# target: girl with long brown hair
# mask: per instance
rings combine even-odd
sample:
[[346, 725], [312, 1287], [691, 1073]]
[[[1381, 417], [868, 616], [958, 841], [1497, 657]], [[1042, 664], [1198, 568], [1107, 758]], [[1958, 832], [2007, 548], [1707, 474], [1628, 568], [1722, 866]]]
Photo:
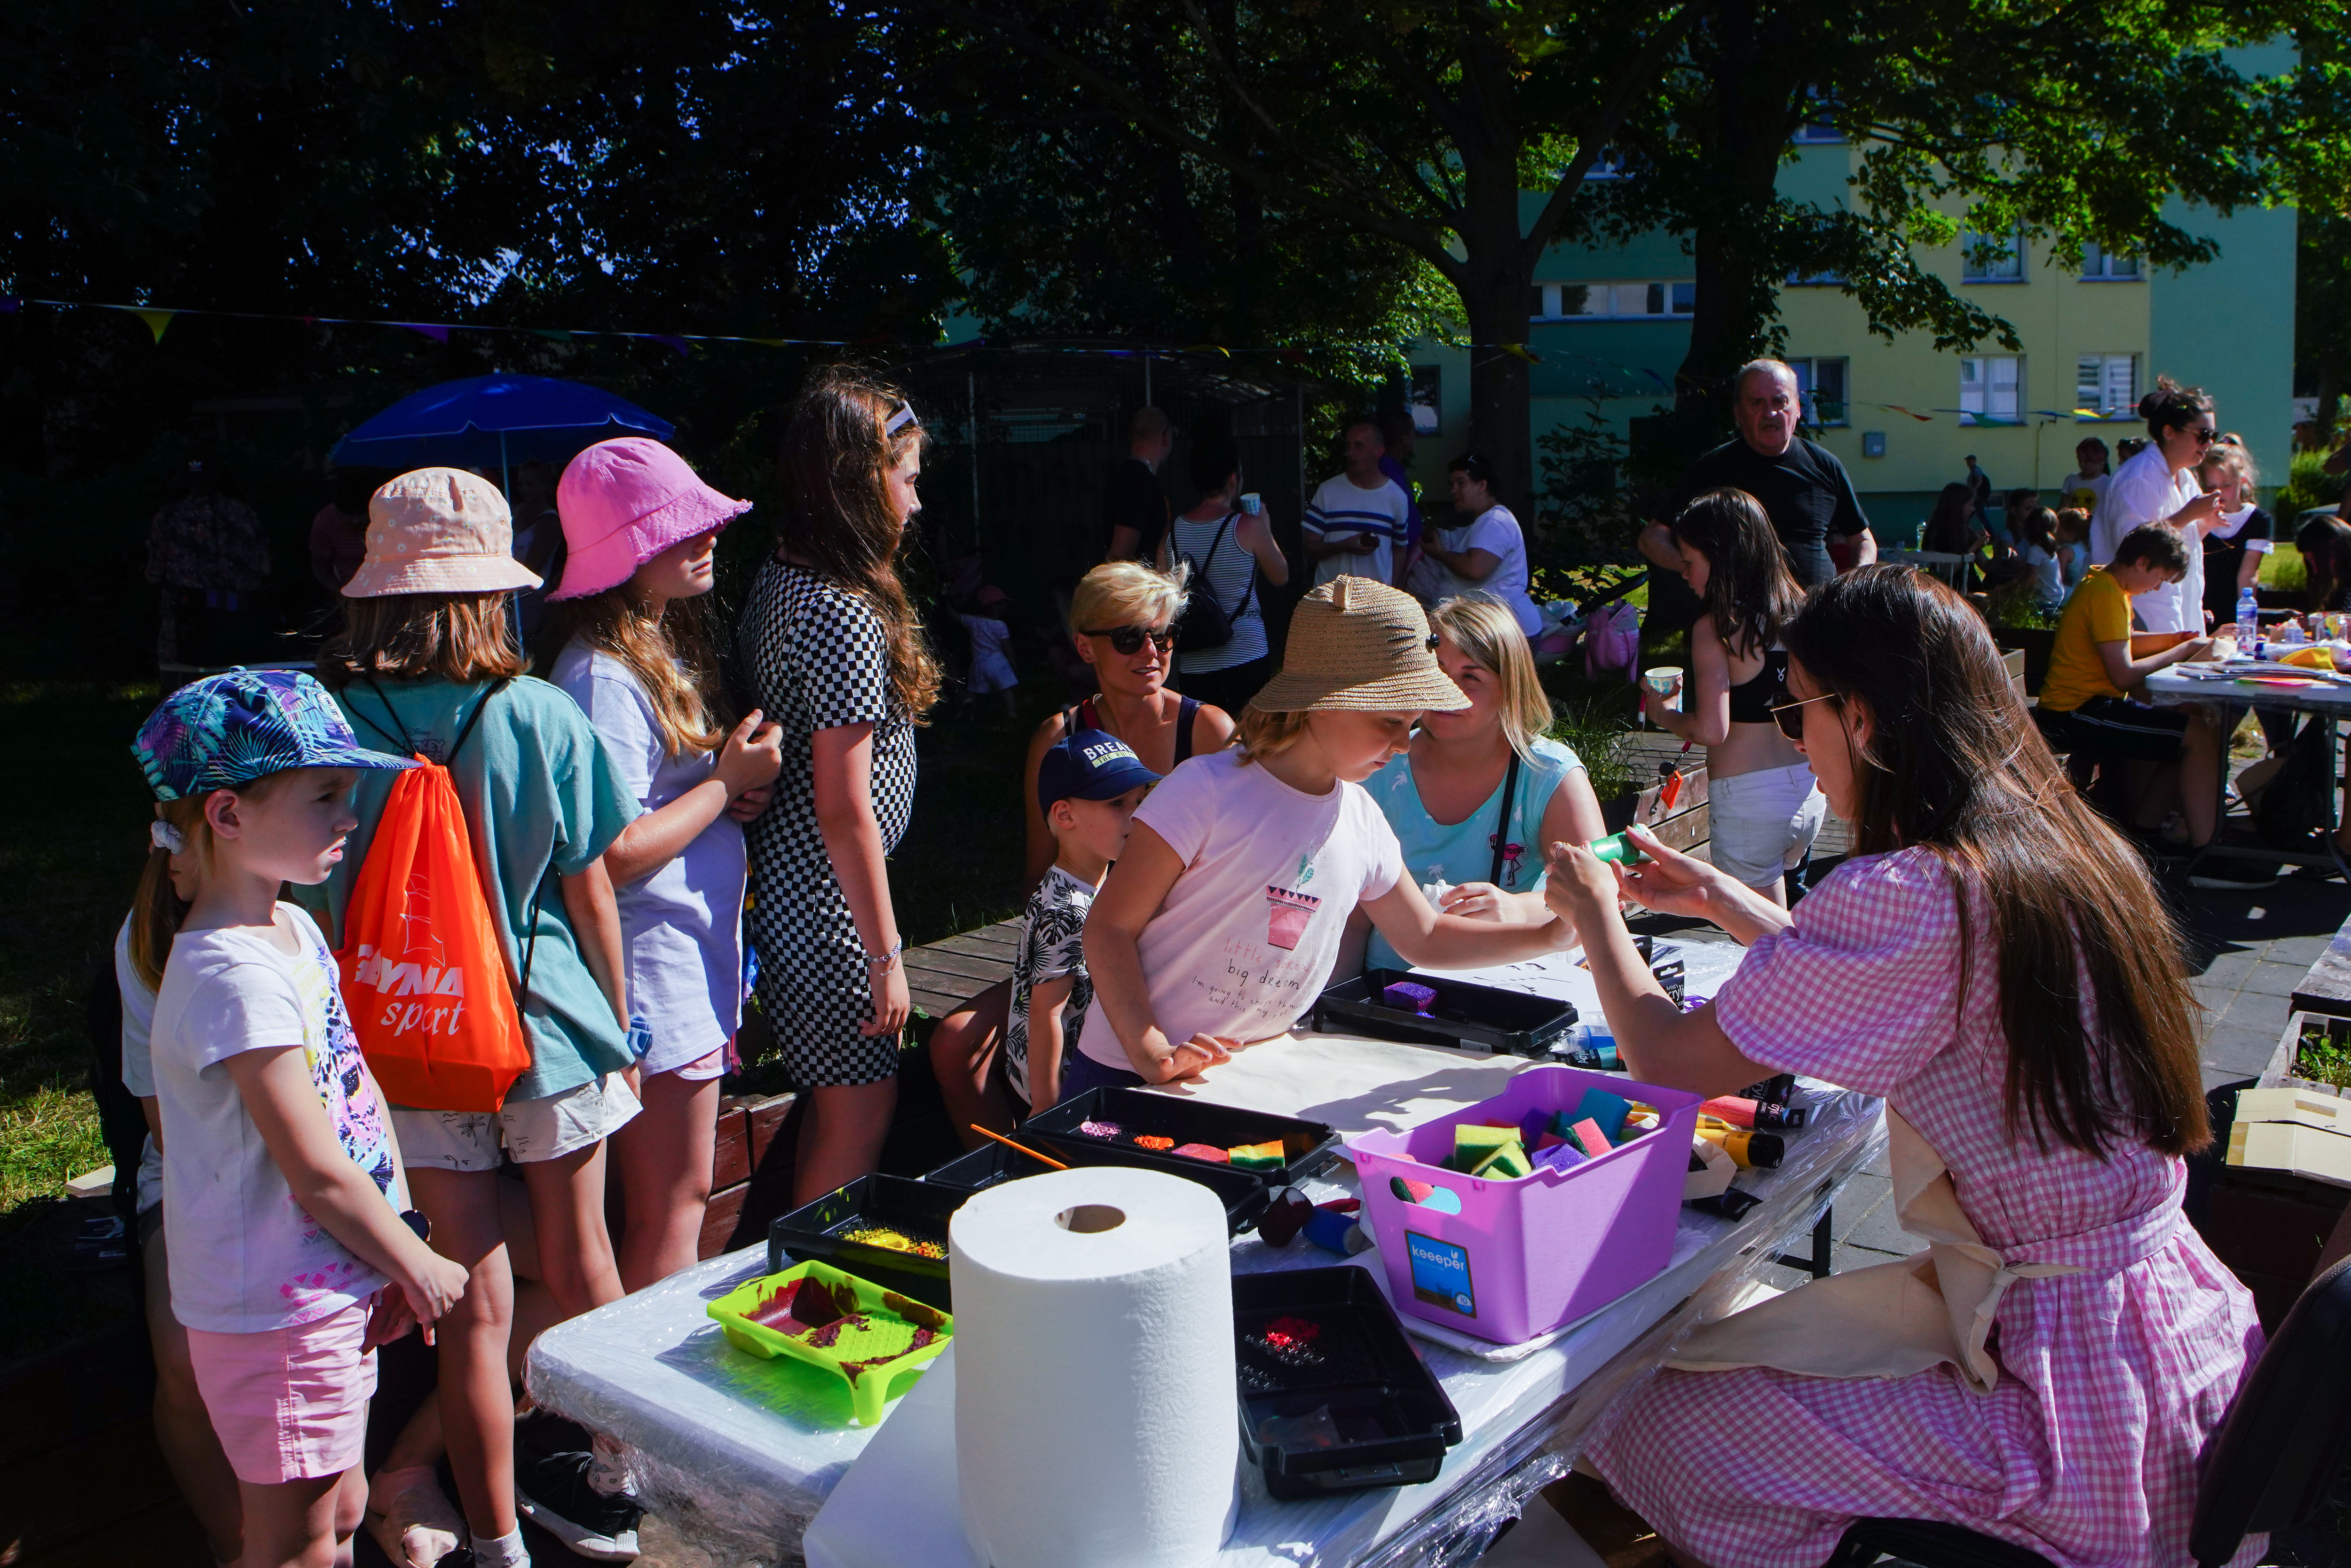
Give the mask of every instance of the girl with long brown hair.
[[782, 727], [782, 763], [772, 803], [749, 831], [760, 1001], [794, 1082], [810, 1092], [797, 1152], [794, 1200], [805, 1203], [874, 1168], [894, 1108], [898, 1045], [911, 1006], [884, 861], [908, 825], [915, 776], [914, 727], [935, 701], [940, 677], [894, 564], [913, 514], [925, 431], [896, 391], [843, 371], [823, 371], [799, 394], [782, 440], [780, 469], [785, 497], [777, 549], [762, 567], [737, 630], [737, 657], [760, 707]]
[[[2172, 1563], [2185, 1556], [2200, 1454], [2262, 1342], [2250, 1297], [2183, 1219], [2184, 1155], [2209, 1141], [2183, 945], [2137, 852], [2074, 791], [2013, 692], [1980, 616], [1924, 574], [1878, 566], [1820, 587], [1788, 629], [1790, 696], [1774, 711], [1855, 833], [1855, 853], [1791, 913], [1644, 836], [1653, 863], [1622, 875], [1576, 846], [1553, 846], [1550, 899], [1582, 932], [1607, 1018], [1635, 1080], [1718, 1094], [1785, 1070], [1886, 1098], [1903, 1226], [1931, 1243], [1933, 1270], [1912, 1260], [1838, 1275], [1705, 1327], [1586, 1450], [1604, 1479], [1687, 1561], [1805, 1568], [1826, 1560], [1856, 1516], [1949, 1521], [2026, 1548], [2058, 1564]], [[1623, 894], [1654, 909], [1712, 919], [1750, 949], [1711, 1003], [1684, 1015], [1649, 977], [1616, 913]]]
[[743, 973], [740, 931], [747, 864], [742, 823], [763, 809], [781, 760], [778, 729], [755, 711], [734, 722], [724, 707], [707, 618], [717, 532], [749, 507], [705, 485], [675, 453], [648, 437], [625, 437], [594, 444], [570, 460], [556, 490], [567, 549], [561, 583], [546, 597], [549, 680], [572, 696], [601, 738], [625, 784], [644, 809], [605, 853], [616, 892], [640, 1060], [642, 1112], [611, 1137], [627, 1222], [616, 1259], [624, 1288], [633, 1292], [695, 1263], [712, 1179], [720, 1082], [739, 1019]]
[[1787, 874], [1804, 863], [1825, 815], [1825, 803], [1804, 758], [1771, 722], [1769, 706], [1782, 695], [1787, 665], [1782, 632], [1804, 598], [1770, 520], [1756, 498], [1738, 489], [1716, 489], [1697, 497], [1673, 521], [1671, 539], [1682, 557], [1684, 576], [1704, 609], [1689, 633], [1692, 678], [1678, 709], [1645, 684], [1643, 710], [1659, 727], [1706, 748], [1714, 864], [1779, 903], [1787, 903]]

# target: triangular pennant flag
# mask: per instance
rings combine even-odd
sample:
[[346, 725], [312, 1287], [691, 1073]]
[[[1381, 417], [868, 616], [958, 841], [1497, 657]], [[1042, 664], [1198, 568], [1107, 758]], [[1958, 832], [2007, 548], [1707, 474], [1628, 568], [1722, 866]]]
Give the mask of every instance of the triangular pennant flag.
[[150, 329], [155, 343], [159, 344], [176, 312], [163, 309], [134, 308], [131, 312], [141, 318]]
[[1211, 342], [1203, 342], [1191, 345], [1185, 351], [1191, 352], [1212, 352], [1228, 358], [1230, 357], [1229, 351], [1220, 345]]
[[682, 356], [690, 356], [691, 350], [686, 340], [677, 335], [654, 333], [638, 333], [633, 336], [672, 348]]
[[779, 348], [789, 345], [794, 340], [779, 338], [751, 338], [741, 340], [752, 343], [773, 348]]
[[1520, 359], [1531, 364], [1541, 363], [1541, 357], [1522, 343], [1505, 343], [1499, 346], [1502, 352]]
[[1643, 367], [1643, 373], [1646, 375], [1652, 380], [1662, 389], [1670, 390], [1667, 380], [1653, 369]]
[[569, 342], [573, 340], [573, 334], [569, 330], [558, 329], [528, 329], [531, 334], [551, 341]]
[[446, 325], [401, 322], [392, 324], [418, 333], [444, 345], [448, 340], [451, 329]]

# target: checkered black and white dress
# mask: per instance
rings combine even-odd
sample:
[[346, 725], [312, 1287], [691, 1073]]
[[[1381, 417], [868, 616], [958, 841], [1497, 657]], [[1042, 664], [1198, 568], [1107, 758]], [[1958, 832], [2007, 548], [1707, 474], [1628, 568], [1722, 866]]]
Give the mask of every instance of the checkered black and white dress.
[[872, 723], [872, 800], [885, 852], [894, 848], [908, 823], [916, 775], [914, 727], [890, 693], [886, 630], [869, 604], [810, 570], [771, 556], [758, 576], [737, 630], [736, 665], [760, 709], [782, 728], [783, 764], [771, 805], [747, 830], [753, 902], [749, 918], [759, 957], [758, 998], [795, 1082], [801, 1087], [859, 1085], [892, 1076], [897, 1068], [897, 1040], [859, 1034], [871, 1011], [863, 948], [818, 827], [812, 789], [811, 742], [819, 730]]

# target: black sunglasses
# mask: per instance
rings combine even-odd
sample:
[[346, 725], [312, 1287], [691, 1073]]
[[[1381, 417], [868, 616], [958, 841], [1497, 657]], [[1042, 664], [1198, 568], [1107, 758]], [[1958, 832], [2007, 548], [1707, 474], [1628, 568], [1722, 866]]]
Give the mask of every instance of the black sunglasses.
[[2212, 445], [2219, 438], [2220, 432], [2210, 427], [2199, 427], [2189, 432], [2200, 445]]
[[1088, 631], [1084, 634], [1090, 636], [1102, 636], [1109, 639], [1114, 651], [1121, 655], [1131, 656], [1140, 652], [1147, 639], [1163, 655], [1172, 651], [1178, 634], [1173, 626], [1156, 632], [1135, 626], [1123, 626], [1119, 628]]
[[1792, 699], [1771, 705], [1769, 710], [1783, 736], [1792, 741], [1801, 742], [1803, 738], [1803, 716], [1802, 709], [1810, 703], [1826, 700], [1835, 694], [1823, 694], [1808, 699]]

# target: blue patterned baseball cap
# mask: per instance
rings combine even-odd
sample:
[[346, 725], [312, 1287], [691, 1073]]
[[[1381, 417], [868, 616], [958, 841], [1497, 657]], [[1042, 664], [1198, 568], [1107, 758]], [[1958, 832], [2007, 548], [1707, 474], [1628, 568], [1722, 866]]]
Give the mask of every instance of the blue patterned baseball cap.
[[1049, 810], [1058, 800], [1073, 798], [1097, 801], [1113, 800], [1139, 786], [1157, 784], [1162, 776], [1149, 769], [1122, 739], [1098, 729], [1079, 729], [1047, 749], [1039, 767], [1038, 792], [1040, 809]]
[[239, 669], [191, 683], [169, 695], [142, 724], [131, 747], [158, 800], [172, 800], [235, 788], [269, 774], [304, 768], [408, 768], [416, 762], [361, 747], [335, 702], [311, 675], [298, 671]]

